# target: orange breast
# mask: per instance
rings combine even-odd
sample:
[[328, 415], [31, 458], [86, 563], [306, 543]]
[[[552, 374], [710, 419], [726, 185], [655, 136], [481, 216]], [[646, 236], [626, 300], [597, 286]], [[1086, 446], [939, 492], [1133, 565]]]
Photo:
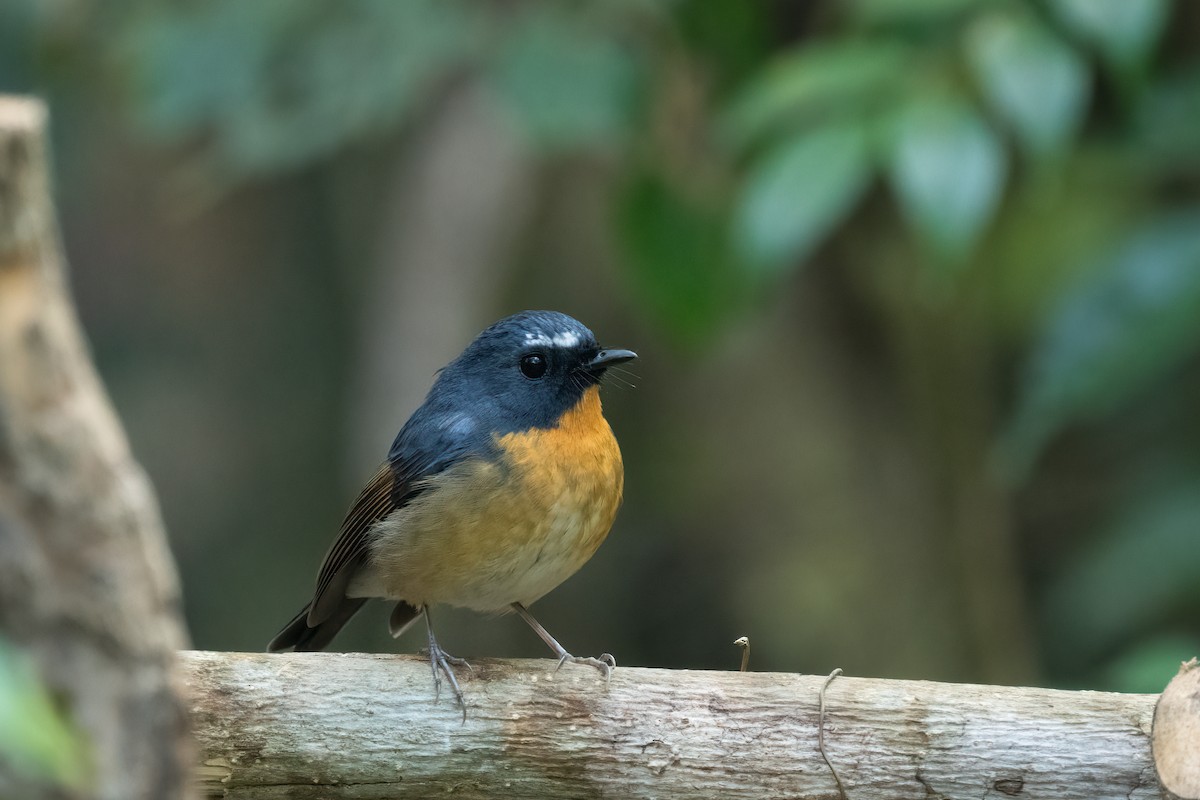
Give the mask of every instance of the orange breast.
[[577, 544], [589, 557], [606, 537], [621, 501], [623, 492], [623, 465], [618, 445], [609, 425], [603, 416], [598, 387], [593, 386], [587, 390], [578, 404], [564, 415], [556, 427], [506, 435], [498, 440], [507, 462], [524, 483], [523, 494], [537, 506], [548, 510], [581, 515], [586, 521]]
[[416, 603], [445, 603], [486, 611], [504, 610], [512, 602], [532, 603], [579, 569], [592, 555], [609, 533], [623, 494], [623, 468], [619, 447], [601, 410], [598, 387], [591, 387], [556, 427], [509, 434], [496, 439], [502, 456], [498, 464], [477, 459], [449, 471], [433, 481], [435, 488], [389, 518], [387, 530], [379, 529], [374, 555], [390, 596]]

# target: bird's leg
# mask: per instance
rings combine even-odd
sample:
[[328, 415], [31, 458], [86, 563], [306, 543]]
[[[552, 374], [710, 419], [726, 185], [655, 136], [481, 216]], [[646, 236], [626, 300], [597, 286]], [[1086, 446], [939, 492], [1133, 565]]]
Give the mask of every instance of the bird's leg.
[[536, 620], [521, 603], [515, 602], [510, 605], [516, 612], [550, 648], [558, 658], [557, 672], [566, 661], [591, 665], [599, 670], [604, 676], [607, 684], [616, 665], [615, 659], [611, 654], [603, 653], [599, 658], [573, 656], [562, 647]]
[[440, 697], [441, 679], [441, 673], [445, 675], [454, 693], [456, 701], [462, 710], [464, 722], [466, 718], [466, 708], [463, 695], [452, 667], [463, 666], [472, 669], [470, 665], [466, 660], [452, 656], [444, 651], [437, 642], [433, 631], [430, 613], [428, 606], [423, 606], [422, 611], [426, 620], [428, 636], [428, 650], [435, 687], [435, 700]]

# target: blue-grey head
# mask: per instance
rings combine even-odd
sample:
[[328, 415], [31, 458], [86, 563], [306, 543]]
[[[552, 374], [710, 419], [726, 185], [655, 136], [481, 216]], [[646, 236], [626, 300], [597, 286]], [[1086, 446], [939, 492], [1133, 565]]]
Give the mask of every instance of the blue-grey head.
[[586, 391], [600, 382], [610, 367], [637, 358], [631, 350], [601, 347], [591, 330], [569, 315], [553, 311], [525, 311], [502, 319], [481, 332], [461, 354], [443, 370], [426, 403], [446, 404], [461, 410], [469, 408], [491, 420], [493, 433], [554, 427], [562, 415], [577, 405]]

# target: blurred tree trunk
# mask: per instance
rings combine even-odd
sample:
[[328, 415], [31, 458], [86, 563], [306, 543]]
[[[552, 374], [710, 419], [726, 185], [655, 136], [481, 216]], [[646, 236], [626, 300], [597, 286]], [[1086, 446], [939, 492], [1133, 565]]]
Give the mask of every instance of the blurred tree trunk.
[[880, 236], [873, 246], [879, 249], [874, 261], [887, 267], [876, 274], [874, 305], [891, 336], [892, 355], [905, 379], [900, 386], [930, 465], [930, 479], [939, 497], [939, 529], [945, 551], [948, 578], [959, 600], [959, 626], [973, 673], [988, 683], [1032, 683], [1038, 680], [1037, 659], [1024, 596], [1019, 549], [1008, 494], [993, 466], [991, 449], [996, 427], [994, 353], [984, 323], [985, 305], [972, 291], [972, 286], [922, 280], [922, 270], [904, 262], [905, 247], [892, 237]]
[[485, 324], [502, 312], [493, 306], [502, 291], [513, 247], [531, 212], [536, 164], [479, 85], [465, 81], [443, 102], [419, 132], [413, 146], [404, 148], [395, 169], [380, 225], [370, 290], [363, 295], [360, 335], [360, 355], [354, 380], [350, 453], [351, 485], [362, 479], [362, 466], [380, 461], [400, 425], [422, 401], [436, 371], [455, 356]]
[[190, 795], [187, 768], [191, 758], [183, 707], [171, 680], [176, 651], [187, 643], [180, 616], [177, 579], [151, 486], [130, 452], [126, 438], [93, 367], [67, 287], [48, 175], [44, 106], [30, 99], [0, 97], [0, 636], [29, 656], [68, 720], [85, 738], [87, 788], [77, 792], [22, 774], [0, 753], [0, 795], [23, 798], [70, 797], [171, 799]]

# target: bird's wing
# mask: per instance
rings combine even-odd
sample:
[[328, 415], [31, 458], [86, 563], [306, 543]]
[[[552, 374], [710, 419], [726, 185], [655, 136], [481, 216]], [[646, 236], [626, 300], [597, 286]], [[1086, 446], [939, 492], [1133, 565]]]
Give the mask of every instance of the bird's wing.
[[346, 515], [337, 538], [326, 555], [317, 578], [317, 584], [307, 621], [309, 627], [320, 624], [336, 610], [345, 596], [347, 586], [368, 552], [368, 534], [373, 526], [429, 488], [428, 479], [465, 458], [479, 446], [472, 426], [447, 426], [436, 415], [431, 419], [415, 414], [400, 432], [386, 462], [364, 488]]
[[367, 550], [367, 532], [377, 522], [385, 518], [397, 508], [395, 501], [396, 474], [390, 464], [384, 464], [362, 491], [346, 515], [337, 538], [325, 556], [319, 574], [312, 604], [308, 614], [307, 624], [311, 627], [322, 623], [343, 600], [346, 587]]

